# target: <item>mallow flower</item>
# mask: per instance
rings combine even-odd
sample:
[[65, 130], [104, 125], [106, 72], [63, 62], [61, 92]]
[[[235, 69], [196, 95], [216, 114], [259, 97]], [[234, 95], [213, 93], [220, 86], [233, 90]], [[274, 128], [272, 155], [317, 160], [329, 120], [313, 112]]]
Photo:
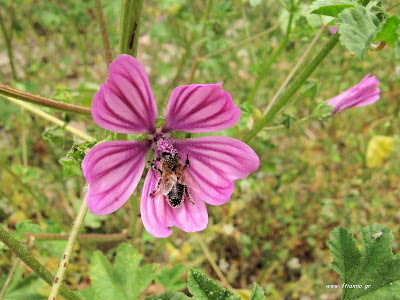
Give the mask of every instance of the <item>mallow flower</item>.
[[374, 103], [379, 100], [380, 96], [380, 90], [377, 86], [379, 83], [378, 79], [374, 76], [370, 77], [371, 74], [369, 73], [356, 85], [352, 87], [338, 95], [330, 99], [327, 104], [333, 107], [332, 115], [345, 109], [364, 106]]
[[112, 213], [122, 206], [129, 198], [137, 186], [146, 165], [146, 157], [149, 151], [154, 152], [154, 158], [145, 178], [140, 205], [141, 218], [145, 229], [154, 237], [168, 237], [172, 232], [171, 227], [176, 226], [187, 232], [201, 231], [207, 226], [208, 218], [206, 203], [212, 205], [221, 205], [228, 202], [234, 190], [233, 180], [246, 177], [249, 173], [258, 169], [259, 159], [255, 152], [243, 142], [233, 138], [222, 136], [207, 136], [195, 138], [179, 139], [171, 139], [171, 131], [183, 131], [191, 133], [207, 133], [223, 130], [234, 125], [240, 117], [241, 111], [233, 102], [230, 94], [221, 88], [222, 83], [212, 84], [195, 84], [176, 87], [172, 92], [166, 109], [165, 124], [160, 128], [156, 128], [157, 108], [145, 69], [134, 57], [121, 54], [109, 65], [109, 77], [94, 96], [91, 109], [94, 121], [102, 128], [120, 133], [133, 134], [147, 133], [147, 141], [109, 141], [98, 144], [88, 152], [82, 163], [83, 172], [89, 185], [86, 197], [87, 204], [91, 214], [102, 215]]

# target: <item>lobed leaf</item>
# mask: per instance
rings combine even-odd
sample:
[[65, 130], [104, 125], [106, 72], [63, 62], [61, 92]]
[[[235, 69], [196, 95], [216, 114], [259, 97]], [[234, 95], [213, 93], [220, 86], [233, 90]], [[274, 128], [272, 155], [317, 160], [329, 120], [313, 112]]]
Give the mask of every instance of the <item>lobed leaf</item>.
[[253, 289], [250, 298], [250, 300], [264, 300], [265, 298], [264, 292], [262, 288], [256, 283], [253, 284]]
[[343, 292], [342, 299], [397, 299], [400, 294], [400, 258], [398, 255], [394, 256], [391, 249], [393, 242], [393, 235], [388, 227], [378, 224], [374, 224], [361, 229], [363, 242], [362, 251], [359, 250], [356, 245], [351, 233], [345, 227], [340, 227], [332, 231], [330, 239], [328, 243], [333, 260], [332, 264], [334, 269], [340, 276], [340, 282], [343, 288]]
[[205, 274], [197, 270], [193, 269], [189, 269], [188, 276], [188, 286], [189, 292], [193, 295], [195, 299], [214, 300], [222, 300], [226, 299], [233, 300], [241, 300], [241, 298], [224, 288], [218, 285], [212, 280], [208, 278]]
[[346, 9], [347, 8], [352, 7], [356, 4], [354, 1], [350, 0], [315, 0], [310, 6], [310, 13], [313, 14], [325, 15], [327, 16], [338, 17], [339, 13]]
[[341, 44], [347, 48], [352, 53], [362, 58], [370, 48], [371, 44], [375, 39], [378, 28], [379, 20], [364, 7], [360, 5], [356, 5], [352, 8], [347, 8], [340, 13], [336, 22], [339, 25], [340, 39]]
[[387, 18], [385, 22], [378, 33], [375, 39], [375, 40], [380, 41], [385, 41], [390, 47], [394, 48], [396, 44], [396, 43], [399, 39], [399, 35], [397, 31], [398, 31], [400, 23], [400, 19], [397, 15], [393, 15], [388, 18]]

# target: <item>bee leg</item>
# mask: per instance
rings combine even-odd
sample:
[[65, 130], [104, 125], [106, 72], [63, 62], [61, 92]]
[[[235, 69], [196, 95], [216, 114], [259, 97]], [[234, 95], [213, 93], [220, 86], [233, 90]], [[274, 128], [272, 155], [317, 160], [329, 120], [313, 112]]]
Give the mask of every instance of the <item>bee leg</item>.
[[161, 180], [163, 178], [160, 178], [157, 183], [156, 188], [148, 195], [151, 196], [158, 191], [160, 186]]
[[190, 194], [189, 194], [187, 185], [184, 185], [184, 190], [187, 197], [190, 202], [194, 205], [195, 204], [191, 199]]
[[156, 166], [154, 162], [150, 161], [147, 162], [150, 163], [151, 167], [154, 167], [152, 168], [160, 172], [161, 176], [162, 174], [162, 170], [161, 170]]
[[188, 154], [186, 160], [184, 167], [183, 168], [184, 170], [190, 166], [189, 161]]

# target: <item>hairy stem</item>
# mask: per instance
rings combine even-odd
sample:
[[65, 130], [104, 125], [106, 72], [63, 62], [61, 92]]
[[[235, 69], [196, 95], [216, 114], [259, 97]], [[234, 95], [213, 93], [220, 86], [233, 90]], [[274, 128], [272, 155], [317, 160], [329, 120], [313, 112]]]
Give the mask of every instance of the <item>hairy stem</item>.
[[21, 261], [20, 258], [17, 258], [12, 267], [10, 271], [2, 289], [0, 293], [0, 300], [2, 300], [8, 287], [11, 282], [16, 270], [17, 269], [20, 262]]
[[201, 247], [204, 254], [214, 270], [222, 282], [225, 287], [234, 292], [235, 290], [230, 284], [223, 274], [219, 267], [218, 266], [215, 261], [204, 242], [200, 234], [196, 234], [197, 241], [199, 242], [200, 246]]
[[204, 38], [207, 26], [208, 19], [210, 15], [211, 9], [212, 11], [213, 0], [207, 0], [207, 3], [202, 20], [203, 24], [201, 32], [197, 40], [198, 40], [198, 44], [195, 51], [194, 58], [188, 80], [188, 84], [192, 84], [195, 74], [195, 73], [199, 65], [199, 61], [198, 59], [200, 56], [202, 39]]
[[[128, 239], [129, 237], [128, 233], [122, 233], [120, 234], [82, 234], [78, 235], [77, 240], [82, 241], [104, 242], [117, 241], [123, 241]], [[64, 240], [68, 240], [70, 236], [69, 234], [61, 234], [39, 233], [23, 233], [23, 236], [27, 237], [31, 237], [38, 241], [45, 241]]]
[[244, 40], [238, 42], [228, 47], [222, 49], [215, 52], [199, 58], [199, 60], [203, 60], [222, 54], [227, 52], [231, 50], [244, 45], [253, 41], [269, 34], [274, 31], [279, 27], [280, 23], [278, 22], [273, 26], [268, 29], [257, 34]]
[[254, 129], [246, 136], [245, 142], [249, 142], [253, 138], [262, 130], [264, 126], [270, 122], [273, 118], [291, 99], [294, 94], [295, 94], [314, 71], [322, 62], [328, 54], [335, 46], [339, 40], [339, 35], [337, 32], [329, 41], [325, 46], [314, 58], [311, 62], [304, 62], [305, 67], [302, 73], [294, 82], [291, 86], [281, 97], [268, 111], [260, 121], [256, 124]]
[[119, 33], [120, 41], [119, 47], [120, 49], [120, 53], [128, 54], [136, 58], [138, 47], [138, 43], [140, 28], [140, 21], [142, 10], [143, 0], [123, 0], [122, 3], [120, 19], [120, 35]]
[[295, 66], [291, 71], [283, 83], [278, 90], [274, 95], [268, 105], [264, 114], [267, 114], [272, 107], [276, 102], [278, 98], [282, 92], [286, 87], [291, 80], [298, 69], [304, 62], [311, 50], [314, 46], [317, 41], [320, 37], [327, 27], [326, 25], [322, 25], [321, 29], [310, 44], [298, 62]]
[[105, 17], [101, 0], [95, 0], [96, 7], [100, 28], [103, 44], [107, 68], [112, 61], [112, 51], [109, 39]]
[[58, 270], [50, 293], [48, 299], [56, 299], [58, 292], [63, 280], [65, 272], [68, 266], [71, 254], [75, 244], [80, 228], [84, 220], [87, 210], [86, 200], [83, 199], [72, 229], [71, 233], [68, 239], [67, 244], [62, 257], [60, 261]]
[[3, 35], [6, 46], [10, 65], [12, 72], [13, 79], [16, 81], [18, 80], [14, 63], [14, 56], [12, 47], [11, 42], [11, 33], [13, 29], [11, 26], [10, 31], [10, 35], [8, 34], [7, 29], [3, 20], [2, 15], [0, 12], [0, 25]]
[[258, 72], [254, 86], [250, 93], [248, 99], [249, 104], [253, 104], [255, 97], [260, 86], [265, 77], [268, 73], [272, 65], [286, 47], [289, 41], [291, 30], [293, 19], [293, 15], [291, 12], [285, 36], [279, 47], [274, 52], [270, 57], [269, 59], [263, 68]]
[[65, 130], [70, 132], [84, 140], [88, 141], [92, 141], [93, 139], [91, 136], [84, 132], [70, 125], [67, 125], [67, 123], [59, 119], [44, 112], [38, 108], [31, 105], [22, 101], [12, 98], [8, 97], [4, 97], [4, 100], [5, 99], [16, 104], [37, 115], [55, 124], [64, 128]]
[[[36, 273], [46, 282], [51, 286], [54, 280], [54, 276], [38, 261], [22, 246], [20, 242], [19, 242], [9, 233], [0, 225], [0, 240], [11, 250], [27, 265]], [[60, 294], [64, 296], [67, 299], [79, 300], [80, 298], [78, 297], [64, 285], [60, 285]]]
[[14, 98], [20, 100], [52, 108], [64, 111], [87, 115], [91, 115], [91, 111], [90, 108], [83, 107], [62, 102], [46, 98], [26, 92], [4, 85], [0, 84], [0, 95], [2, 95]]
[[[1, 168], [14, 178], [17, 183], [36, 201], [38, 205], [40, 210], [44, 210], [46, 206], [46, 205], [45, 201], [38, 196], [29, 186], [22, 181], [20, 177], [16, 174], [4, 163], [0, 161], [0, 164]], [[38, 213], [38, 218], [42, 218], [41, 213]]]

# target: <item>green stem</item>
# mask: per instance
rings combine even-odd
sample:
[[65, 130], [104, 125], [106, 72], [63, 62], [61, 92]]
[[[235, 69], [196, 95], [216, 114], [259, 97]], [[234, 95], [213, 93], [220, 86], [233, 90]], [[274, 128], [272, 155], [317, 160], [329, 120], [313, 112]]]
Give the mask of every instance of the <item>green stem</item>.
[[21, 258], [17, 258], [12, 267], [10, 271], [2, 289], [0, 293], [0, 300], [2, 300], [8, 287], [12, 280], [13, 276], [14, 275], [17, 268], [21, 260], [19, 259]]
[[1, 13], [0, 15], [0, 25], [4, 38], [7, 50], [7, 52], [9, 59], [10, 66], [12, 71], [13, 78], [16, 82], [18, 79], [14, 63], [14, 56], [12, 47], [11, 42], [11, 36], [8, 35], [7, 30], [5, 25]]
[[105, 18], [102, 4], [101, 0], [95, 0], [96, 8], [99, 21], [101, 34], [102, 38], [105, 55], [106, 62], [107, 64], [107, 69], [112, 60], [112, 52], [110, 43], [108, 35], [106, 22]]
[[387, 9], [387, 11], [389, 11], [395, 8], [400, 5], [400, 1], [394, 4], [394, 5]]
[[119, 47], [120, 49], [120, 53], [127, 54], [136, 57], [137, 53], [140, 28], [140, 21], [142, 10], [143, 0], [123, 0], [122, 3], [120, 19], [120, 35], [119, 33], [120, 41]]
[[[126, 233], [121, 233], [119, 234], [80, 234], [77, 238], [77, 240], [82, 241], [106, 242], [115, 241], [126, 241], [130, 236]], [[23, 237], [24, 236], [28, 238], [31, 237], [37, 241], [45, 241], [64, 240], [68, 240], [70, 236], [69, 234], [60, 234], [40, 233], [23, 233]]]
[[75, 244], [80, 228], [84, 220], [87, 210], [86, 200], [83, 199], [72, 229], [71, 233], [68, 239], [67, 244], [62, 257], [60, 261], [58, 270], [50, 293], [48, 299], [56, 299], [58, 292], [63, 280], [65, 272], [68, 266], [71, 254]]
[[207, 55], [203, 57], [199, 58], [199, 60], [203, 60], [222, 54], [227, 52], [231, 50], [244, 45], [262, 37], [269, 34], [274, 31], [279, 27], [280, 23], [278, 22], [273, 26], [264, 31], [261, 32], [253, 36], [246, 39], [233, 44], [231, 46], [218, 50], [215, 52]]
[[65, 128], [65, 130], [70, 132], [84, 140], [88, 141], [92, 141], [93, 137], [84, 132], [83, 132], [72, 126], [63, 121], [44, 112], [38, 108], [31, 105], [22, 101], [12, 98], [8, 97], [4, 97], [4, 99], [5, 99], [16, 104], [37, 115], [51, 122], [64, 128]]
[[[0, 240], [11, 250], [27, 265], [36, 273], [46, 282], [51, 286], [54, 280], [54, 276], [38, 261], [22, 246], [20, 242], [19, 242], [9, 233], [0, 225]], [[71, 299], [77, 300], [81, 299], [78, 297], [64, 285], [60, 285], [60, 294], [64, 296], [67, 299]]]
[[[0, 163], [1, 168], [14, 178], [19, 185], [37, 202], [40, 208], [40, 210], [44, 210], [46, 206], [46, 204], [39, 196], [35, 194], [29, 186], [22, 181], [20, 177], [11, 170], [5, 163], [1, 162]], [[41, 212], [37, 215], [41, 216]]]
[[290, 101], [292, 97], [300, 88], [303, 84], [320, 64], [339, 41], [339, 36], [337, 32], [329, 41], [325, 46], [315, 57], [310, 63], [306, 62], [305, 64], [306, 66], [303, 72], [295, 81], [291, 86], [271, 108], [257, 124], [256, 124], [254, 129], [250, 132], [244, 142], [249, 142], [253, 138], [262, 130], [265, 125], [269, 123], [278, 112]]
[[64, 111], [87, 115], [91, 115], [91, 109], [89, 108], [83, 107], [62, 102], [46, 98], [26, 92], [4, 85], [0, 84], [0, 95], [2, 95], [10, 97], [35, 104], [52, 108]]
[[194, 79], [195, 73], [199, 65], [200, 60], [199, 60], [201, 49], [201, 43], [203, 38], [204, 38], [207, 26], [207, 23], [212, 9], [213, 1], [214, 0], [207, 0], [207, 4], [202, 19], [203, 24], [201, 32], [198, 38], [198, 44], [196, 48], [194, 57], [188, 80], [188, 84], [192, 83]]
[[258, 72], [255, 84], [249, 95], [248, 99], [248, 103], [253, 104], [255, 97], [260, 86], [262, 82], [267, 75], [272, 65], [286, 47], [289, 41], [291, 30], [293, 19], [293, 15], [291, 12], [289, 19], [288, 25], [287, 27], [286, 34], [278, 49], [272, 54], [267, 62], [260, 72]]

